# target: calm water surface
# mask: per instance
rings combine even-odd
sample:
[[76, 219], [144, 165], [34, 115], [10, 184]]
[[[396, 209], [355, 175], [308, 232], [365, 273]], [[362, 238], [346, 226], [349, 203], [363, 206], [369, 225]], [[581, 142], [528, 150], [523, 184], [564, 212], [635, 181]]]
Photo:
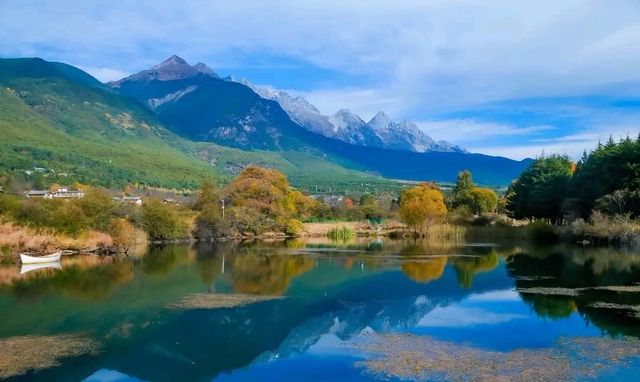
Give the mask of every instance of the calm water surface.
[[22, 274], [19, 266], [0, 268], [0, 379], [39, 381], [294, 381], [445, 380], [504, 379], [636, 380], [640, 366], [640, 254], [604, 249], [568, 247], [538, 248], [522, 245], [478, 243], [461, 247], [430, 246], [425, 243], [375, 240], [348, 244], [296, 242], [153, 247], [143, 255], [120, 259], [85, 257], [64, 258], [61, 269], [36, 269]]

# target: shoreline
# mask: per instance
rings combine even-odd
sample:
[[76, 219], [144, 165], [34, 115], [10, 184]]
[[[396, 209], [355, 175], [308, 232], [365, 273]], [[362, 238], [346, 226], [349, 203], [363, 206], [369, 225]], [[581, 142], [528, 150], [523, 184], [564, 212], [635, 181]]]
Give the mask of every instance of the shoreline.
[[[457, 242], [474, 241], [495, 238], [500, 238], [510, 240], [535, 240], [535, 232], [527, 226], [475, 226], [444, 224], [435, 225], [429, 228], [426, 232], [416, 233], [396, 221], [374, 228], [365, 221], [346, 221], [342, 222], [304, 223], [300, 233], [294, 235], [281, 232], [267, 232], [257, 235], [247, 233], [206, 240], [197, 239], [192, 237], [183, 239], [169, 240], [153, 240], [136, 242], [129, 247], [153, 245], [193, 245], [199, 243], [212, 243], [232, 241], [242, 242], [249, 241], [286, 240], [300, 238], [327, 238], [330, 230], [336, 228], [346, 228], [353, 231], [355, 238], [383, 237], [400, 240], [405, 239], [422, 239], [438, 241]], [[63, 256], [86, 255], [109, 256], [129, 252], [118, 248], [112, 244], [109, 234], [98, 232], [109, 239], [102, 243], [93, 243], [89, 246], [82, 246], [82, 238], [75, 238], [62, 235], [54, 235], [58, 242], [53, 241], [41, 244], [38, 248], [19, 246], [10, 246], [6, 242], [2, 246], [0, 256], [0, 264], [12, 264], [19, 263], [19, 254], [23, 253], [35, 256], [41, 256], [57, 251], [63, 251]], [[606, 240], [595, 238], [588, 240], [582, 235], [574, 235], [567, 232], [566, 227], [560, 226], [549, 226], [554, 236], [544, 244], [566, 243], [574, 245], [592, 247], [625, 247], [634, 248], [638, 247], [614, 240]], [[16, 229], [30, 231], [27, 227], [12, 226]], [[68, 245], [58, 245], [64, 243]]]

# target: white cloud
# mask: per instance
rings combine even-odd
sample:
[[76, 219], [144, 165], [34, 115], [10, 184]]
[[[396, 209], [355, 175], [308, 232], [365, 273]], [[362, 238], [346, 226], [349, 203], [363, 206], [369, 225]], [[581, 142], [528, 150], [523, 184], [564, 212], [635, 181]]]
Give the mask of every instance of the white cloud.
[[466, 327], [480, 325], [493, 325], [511, 321], [517, 319], [522, 319], [527, 317], [523, 315], [512, 313], [495, 313], [481, 308], [471, 307], [464, 307], [455, 305], [446, 307], [437, 307], [419, 321], [417, 327], [445, 327], [449, 328]]
[[32, 51], [47, 45], [55, 46], [51, 54], [85, 66], [124, 66], [127, 71], [139, 70], [173, 53], [183, 54], [192, 61], [203, 61], [224, 66], [237, 60], [235, 53], [292, 57], [321, 68], [368, 76], [372, 87], [383, 91], [386, 99], [401, 99], [406, 114], [421, 110], [451, 109], [496, 100], [540, 96], [585, 94], [606, 85], [640, 80], [640, 17], [640, 2], [628, 0], [614, 2], [574, 0], [525, 2], [457, 0], [407, 1], [394, 2], [369, 0], [310, 2], [283, 0], [276, 6], [269, 2], [244, 0], [234, 2], [193, 0], [189, 1], [118, 2], [98, 3], [66, 0], [54, 2], [38, 1], [7, 1], [0, 3], [0, 53], [5, 55]]
[[[135, 71], [145, 69], [172, 54], [179, 54], [191, 62], [204, 61], [214, 68], [286, 68], [289, 62], [300, 62], [306, 69], [296, 72], [301, 77], [307, 69], [339, 74], [315, 90], [291, 93], [303, 95], [328, 115], [341, 108], [349, 108], [366, 119], [383, 109], [394, 118], [424, 119], [420, 126], [435, 138], [466, 144], [471, 150], [519, 158], [554, 151], [564, 152], [575, 157], [598, 141], [592, 137], [563, 137], [543, 122], [519, 127], [502, 123], [467, 120], [433, 121], [429, 117], [472, 108], [495, 101], [542, 97], [593, 95], [616, 96], [640, 96], [640, 2], [633, 0], [544, 0], [532, 2], [505, 0], [408, 0], [392, 2], [381, 0], [321, 1], [282, 0], [276, 5], [261, 0], [215, 1], [206, 0], [114, 2], [58, 1], [34, 0], [27, 2], [9, 0], [0, 2], [0, 56], [36, 56], [82, 66], [101, 80], [113, 80]], [[567, 131], [564, 136], [585, 133], [608, 122], [589, 119], [579, 132]], [[499, 137], [514, 137], [523, 142], [505, 146]], [[565, 110], [580, 115], [584, 109]], [[614, 115], [611, 123], [621, 123]], [[559, 131], [567, 127], [553, 124]], [[552, 136], [559, 139], [542, 141]], [[282, 86], [274, 79], [273, 85]]]
[[467, 301], [484, 302], [489, 302], [512, 301], [521, 301], [521, 297], [515, 290], [511, 289], [505, 290], [498, 290], [476, 294], [472, 294], [472, 295], [468, 297]]
[[640, 125], [629, 125], [597, 126], [586, 131], [552, 138], [546, 138], [533, 140], [529, 143], [516, 145], [490, 146], [483, 146], [469, 147], [468, 151], [492, 155], [502, 156], [514, 159], [534, 158], [546, 154], [565, 154], [576, 160], [580, 158], [583, 152], [592, 150], [597, 147], [598, 142], [606, 142], [610, 136], [615, 140], [619, 140], [628, 136], [634, 138], [636, 138], [640, 132]]
[[106, 82], [118, 80], [126, 77], [132, 73], [116, 69], [103, 67], [91, 67], [79, 66], [79, 68], [90, 74], [102, 82]]
[[478, 121], [470, 119], [454, 119], [450, 120], [426, 121], [416, 122], [419, 128], [426, 133], [436, 139], [444, 139], [459, 144], [465, 145], [474, 142], [483, 142], [495, 137], [524, 136], [532, 136], [555, 129], [555, 126], [545, 125], [539, 125], [520, 127], [503, 123]]

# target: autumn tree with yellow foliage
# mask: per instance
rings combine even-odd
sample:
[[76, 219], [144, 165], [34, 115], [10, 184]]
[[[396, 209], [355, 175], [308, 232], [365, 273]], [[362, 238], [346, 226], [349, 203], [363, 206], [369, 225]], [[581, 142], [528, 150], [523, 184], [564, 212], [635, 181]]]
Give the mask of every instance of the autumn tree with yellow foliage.
[[440, 221], [447, 215], [447, 210], [442, 193], [434, 183], [420, 183], [414, 187], [403, 190], [400, 196], [400, 216], [403, 222], [413, 229], [416, 233], [428, 228], [435, 223]]
[[234, 225], [237, 230], [259, 234], [267, 230], [282, 231], [293, 235], [302, 228], [300, 221], [310, 216], [315, 206], [315, 201], [296, 190], [291, 189], [285, 175], [276, 170], [263, 168], [255, 166], [251, 166], [244, 169], [226, 188], [225, 193], [231, 204], [230, 218], [234, 220]]

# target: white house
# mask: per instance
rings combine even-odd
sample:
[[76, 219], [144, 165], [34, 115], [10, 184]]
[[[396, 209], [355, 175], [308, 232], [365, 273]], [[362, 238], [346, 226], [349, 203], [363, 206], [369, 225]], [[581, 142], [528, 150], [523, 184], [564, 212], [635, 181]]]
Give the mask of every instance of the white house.
[[81, 198], [85, 196], [85, 193], [80, 190], [71, 190], [67, 188], [59, 188], [55, 191], [39, 190], [32, 190], [25, 193], [26, 198], [39, 198], [54, 199], [52, 198], [61, 199], [68, 199]]
[[121, 199], [124, 203], [135, 205], [139, 205], [138, 206], [142, 205], [142, 198], [138, 196], [126, 196]]
[[117, 197], [117, 196], [112, 198], [114, 201], [128, 204], [133, 205], [138, 205], [138, 206], [142, 205], [142, 198], [138, 196], [131, 196]]
[[80, 190], [73, 190], [66, 188], [59, 188], [55, 191], [50, 193], [52, 198], [60, 198], [64, 199], [79, 198], [83, 198], [86, 194]]

